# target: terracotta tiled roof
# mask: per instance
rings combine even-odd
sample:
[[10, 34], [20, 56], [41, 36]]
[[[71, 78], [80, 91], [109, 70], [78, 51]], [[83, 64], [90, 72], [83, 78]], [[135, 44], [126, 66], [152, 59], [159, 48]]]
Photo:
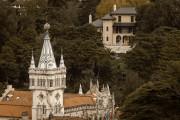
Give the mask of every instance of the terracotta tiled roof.
[[[61, 117], [53, 117], [52, 120], [87, 120], [82, 118], [76, 117], [72, 117], [65, 116]], [[47, 120], [49, 120], [48, 118]]]
[[[8, 117], [8, 116], [20, 118], [23, 111], [24, 112], [28, 112], [28, 114], [30, 117], [31, 119], [31, 115], [32, 99], [32, 92], [30, 91], [12, 91], [7, 94], [7, 96], [1, 101], [0, 102], [0, 116]], [[70, 94], [66, 93], [65, 95], [64, 93], [64, 107], [66, 108], [78, 106], [85, 105], [95, 105], [95, 100], [94, 102], [93, 97], [92, 95], [88, 95]]]
[[20, 118], [22, 113], [24, 112], [28, 112], [28, 117], [29, 115], [31, 119], [31, 113], [32, 113], [31, 111], [31, 107], [29, 106], [22, 106], [16, 105], [18, 106], [14, 105], [1, 105], [0, 103], [0, 116], [3, 117], [11, 117]]
[[0, 103], [0, 116], [9, 117], [7, 116], [19, 118], [23, 112], [28, 112], [28, 114], [31, 118], [31, 112], [32, 114], [31, 110], [32, 102], [32, 92], [30, 91], [12, 91], [7, 94], [7, 98], [6, 96]]
[[85, 95], [71, 94], [64, 94], [64, 107], [66, 108], [78, 106], [87, 105], [95, 105], [95, 101], [93, 100], [93, 96], [89, 95]]
[[[28, 106], [32, 106], [32, 92], [30, 91], [12, 91], [8, 93], [7, 96], [9, 98], [4, 98], [0, 103], [0, 104], [9, 105], [13, 105]], [[10, 100], [7, 100], [8, 99]]]

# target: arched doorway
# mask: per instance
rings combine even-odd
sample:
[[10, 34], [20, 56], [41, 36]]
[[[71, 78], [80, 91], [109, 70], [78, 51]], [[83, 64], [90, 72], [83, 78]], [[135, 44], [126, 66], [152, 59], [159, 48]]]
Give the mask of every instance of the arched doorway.
[[128, 46], [129, 44], [129, 36], [123, 36], [123, 44], [124, 46]]
[[120, 45], [121, 41], [121, 36], [118, 35], [116, 38], [116, 45]]

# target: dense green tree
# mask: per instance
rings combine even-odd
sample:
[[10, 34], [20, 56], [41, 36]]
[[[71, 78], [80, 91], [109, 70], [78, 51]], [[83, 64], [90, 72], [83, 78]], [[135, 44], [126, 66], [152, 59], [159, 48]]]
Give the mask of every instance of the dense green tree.
[[2, 94], [4, 92], [5, 86], [4, 84], [0, 82], [0, 98]]
[[123, 120], [179, 120], [180, 116], [179, 112], [180, 106], [180, 85], [178, 81], [170, 79], [172, 80], [157, 81], [155, 82], [150, 82], [137, 89], [137, 90], [128, 96], [124, 103], [122, 109], [121, 107], [122, 113], [120, 116], [120, 119]]
[[14, 36], [16, 33], [17, 26], [16, 23], [16, 12], [12, 10], [14, 9], [11, 8], [6, 6], [10, 5], [9, 4], [5, 2], [1, 1], [0, 2], [0, 50], [1, 52], [1, 48], [5, 43], [5, 42], [9, 40], [10, 36]]
[[96, 6], [99, 4], [100, 0], [83, 0], [85, 1], [81, 3], [79, 13], [78, 12], [79, 16], [80, 25], [87, 24], [89, 19], [89, 14], [92, 14], [93, 16], [94, 17], [96, 13]]
[[145, 5], [138, 8], [137, 22], [138, 28], [140, 31], [147, 32], [151, 32], [157, 28], [161, 26], [166, 26], [180, 28], [180, 23], [177, 21], [180, 21], [180, 1], [176, 0], [154, 0], [150, 3]]
[[136, 72], [143, 78], [147, 80], [150, 80], [151, 78], [156, 79], [158, 79], [158, 74], [165, 70], [169, 62], [169, 61], [173, 60], [177, 61], [180, 60], [180, 52], [179, 54], [180, 46], [179, 48], [180, 42], [180, 31], [175, 29], [166, 27], [163, 27], [156, 30], [150, 34], [145, 34], [137, 35], [136, 38], [137, 43], [136, 47], [132, 51], [127, 54], [125, 62], [126, 62], [128, 68], [129, 68]]

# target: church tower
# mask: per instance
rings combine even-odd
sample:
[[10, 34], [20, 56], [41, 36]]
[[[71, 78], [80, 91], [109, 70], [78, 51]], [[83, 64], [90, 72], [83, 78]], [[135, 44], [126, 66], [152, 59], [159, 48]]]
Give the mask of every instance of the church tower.
[[64, 111], [63, 100], [64, 89], [66, 88], [66, 67], [64, 63], [63, 56], [61, 53], [60, 65], [58, 67], [56, 64], [51, 44], [48, 30], [50, 29], [50, 26], [47, 22], [44, 26], [45, 31], [43, 47], [42, 48], [41, 55], [39, 60], [38, 67], [35, 66], [35, 63], [33, 54], [32, 53], [31, 63], [29, 69], [29, 79], [30, 81], [29, 88], [32, 92], [33, 96], [32, 101], [32, 120], [36, 120], [40, 119], [47, 118], [51, 115], [56, 116], [60, 116], [64, 115]]

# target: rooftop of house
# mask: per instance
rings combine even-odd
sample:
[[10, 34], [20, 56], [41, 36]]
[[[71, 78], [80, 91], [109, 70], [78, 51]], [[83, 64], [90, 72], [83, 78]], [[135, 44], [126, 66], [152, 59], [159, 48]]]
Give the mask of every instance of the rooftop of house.
[[102, 27], [103, 25], [103, 21], [100, 19], [98, 19], [94, 21], [93, 20], [92, 25], [98, 27]]
[[100, 19], [105, 20], [111, 20], [116, 19], [109, 14], [106, 14], [105, 16]]
[[111, 20], [116, 19], [111, 15], [136, 15], [137, 14], [136, 9], [135, 7], [123, 7], [125, 8], [120, 8], [115, 11], [113, 11], [107, 14], [101, 18], [96, 20], [92, 22], [92, 25], [98, 28], [102, 27], [103, 25], [103, 20]]
[[137, 14], [136, 9], [135, 7], [123, 7], [116, 10], [117, 11], [112, 11], [111, 14], [120, 15], [136, 15]]
[[[19, 118], [21, 117], [23, 112], [27, 112], [31, 119], [32, 111], [31, 113], [32, 105], [32, 91], [19, 91], [13, 90], [15, 91], [11, 91], [5, 96], [3, 98], [0, 102], [0, 116], [7, 117], [11, 116], [12, 117]], [[67, 93], [65, 94], [64, 95], [64, 105], [65, 109], [68, 108], [79, 106], [88, 105], [95, 105], [95, 100], [92, 95], [83, 95]]]

